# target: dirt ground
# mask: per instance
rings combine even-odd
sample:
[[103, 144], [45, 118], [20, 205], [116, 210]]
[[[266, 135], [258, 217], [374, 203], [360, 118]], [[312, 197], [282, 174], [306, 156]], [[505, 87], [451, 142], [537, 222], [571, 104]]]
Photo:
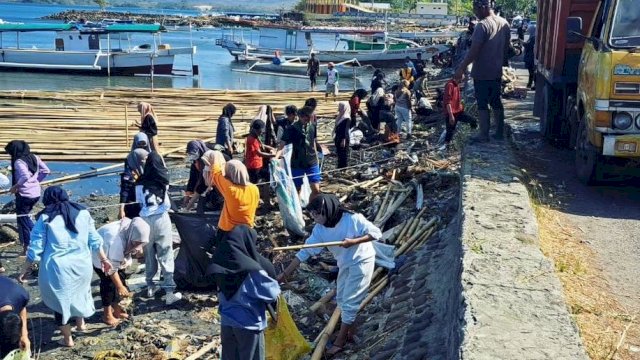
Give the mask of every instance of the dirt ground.
[[524, 102], [508, 102], [508, 114], [520, 160], [538, 216], [543, 252], [555, 262], [556, 270], [563, 284], [568, 304], [579, 328], [589, 355], [594, 359], [640, 359], [640, 321], [637, 316], [640, 310], [640, 254], [637, 250], [640, 246], [637, 230], [640, 223], [640, 192], [636, 186], [639, 174], [636, 169], [610, 167], [609, 172], [625, 175], [619, 178], [591, 187], [581, 184], [575, 176], [573, 151], [557, 148], [543, 142], [539, 134], [537, 120], [531, 116], [533, 92]]

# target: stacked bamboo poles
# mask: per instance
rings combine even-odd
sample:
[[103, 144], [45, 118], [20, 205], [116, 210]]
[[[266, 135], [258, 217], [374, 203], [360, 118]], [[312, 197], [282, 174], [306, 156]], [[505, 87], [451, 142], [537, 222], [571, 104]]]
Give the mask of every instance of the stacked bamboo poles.
[[397, 186], [390, 182], [385, 196], [379, 210], [374, 219], [374, 224], [380, 228], [382, 228], [395, 212], [409, 196], [413, 190], [413, 186], [411, 184], [407, 186]]
[[[47, 160], [87, 160], [102, 161], [123, 159], [129, 151], [131, 138], [138, 130], [134, 123], [140, 118], [136, 108], [139, 101], [147, 101], [153, 105], [158, 116], [159, 140], [164, 148], [175, 148], [195, 138], [214, 137], [218, 117], [223, 106], [230, 102], [236, 104], [237, 110], [234, 120], [238, 142], [243, 142], [242, 137], [248, 133], [249, 126], [260, 105], [271, 105], [276, 114], [282, 113], [286, 105], [292, 104], [301, 107], [306, 99], [315, 94], [301, 92], [210, 91], [206, 90], [168, 89], [157, 90], [152, 93], [145, 89], [121, 89], [51, 92], [43, 91], [0, 91], [0, 99], [6, 99], [0, 106], [0, 143], [6, 143], [14, 139], [23, 139], [30, 143], [32, 150]], [[333, 118], [336, 112], [336, 103], [319, 101], [317, 116]], [[325, 141], [330, 138], [331, 126], [319, 133], [320, 141]], [[0, 154], [0, 158], [7, 158], [5, 154]]]
[[[397, 226], [398, 231], [389, 240], [390, 244], [400, 245], [395, 252], [396, 257], [407, 253], [425, 244], [436, 229], [437, 216], [425, 222], [421, 217], [424, 212], [424, 208], [419, 214], [405, 222]], [[340, 310], [337, 306], [329, 321], [323, 330], [316, 339], [316, 346], [310, 360], [321, 360], [331, 334], [334, 332], [340, 318]], [[389, 275], [382, 276], [383, 268], [379, 267], [374, 272], [371, 283], [369, 287], [369, 294], [362, 302], [359, 310], [361, 311], [389, 284]], [[335, 294], [335, 289], [323, 297], [320, 301], [312, 305], [311, 310], [317, 310], [322, 304], [317, 304], [323, 300], [329, 301]], [[399, 237], [406, 228], [410, 229], [404, 232], [404, 238]], [[418, 224], [414, 228], [414, 223]]]

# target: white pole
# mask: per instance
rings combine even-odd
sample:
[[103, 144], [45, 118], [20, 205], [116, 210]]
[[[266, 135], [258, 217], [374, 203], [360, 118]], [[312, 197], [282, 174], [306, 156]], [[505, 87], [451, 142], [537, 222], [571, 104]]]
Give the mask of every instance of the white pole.
[[107, 37], [107, 68], [108, 76], [109, 78], [111, 74], [110, 67], [111, 52], [110, 39], [110, 35], [108, 32]]

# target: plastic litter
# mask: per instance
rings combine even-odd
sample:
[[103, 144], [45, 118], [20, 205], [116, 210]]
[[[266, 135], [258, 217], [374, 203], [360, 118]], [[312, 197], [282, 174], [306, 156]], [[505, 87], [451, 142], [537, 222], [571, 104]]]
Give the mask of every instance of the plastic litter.
[[278, 201], [279, 208], [283, 221], [284, 227], [292, 234], [300, 236], [306, 236], [305, 227], [301, 204], [295, 186], [291, 177], [291, 172], [289, 163], [286, 159], [287, 151], [290, 157], [291, 148], [290, 145], [285, 148], [285, 159], [278, 160], [272, 159], [270, 162], [271, 185], [275, 190]]
[[291, 316], [284, 296], [280, 296], [278, 301], [277, 312], [277, 322], [269, 317], [267, 329], [265, 331], [266, 360], [299, 360], [311, 351], [311, 347], [299, 331]]

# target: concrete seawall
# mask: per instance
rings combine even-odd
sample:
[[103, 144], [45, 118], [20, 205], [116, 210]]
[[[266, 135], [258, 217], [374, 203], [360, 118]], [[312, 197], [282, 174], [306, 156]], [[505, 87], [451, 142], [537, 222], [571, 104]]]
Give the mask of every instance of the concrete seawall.
[[461, 199], [461, 214], [462, 266], [461, 279], [464, 303], [461, 307], [463, 339], [460, 349], [460, 359], [588, 359], [577, 330], [569, 314], [562, 291], [562, 286], [555, 273], [553, 265], [540, 251], [537, 224], [526, 188], [517, 177], [519, 170], [516, 166], [510, 145], [505, 142], [486, 145], [470, 145], [465, 150], [462, 170]]
[[363, 322], [360, 333], [363, 339], [359, 354], [352, 359], [396, 360], [425, 359], [503, 359], [507, 360], [536, 359], [588, 359], [577, 330], [565, 304], [561, 284], [555, 274], [553, 265], [541, 252], [538, 241], [538, 228], [525, 186], [520, 182], [511, 147], [507, 142], [484, 145], [469, 145], [464, 151], [457, 216], [424, 246], [408, 255], [406, 260], [392, 276], [389, 288], [370, 305], [361, 316]]

